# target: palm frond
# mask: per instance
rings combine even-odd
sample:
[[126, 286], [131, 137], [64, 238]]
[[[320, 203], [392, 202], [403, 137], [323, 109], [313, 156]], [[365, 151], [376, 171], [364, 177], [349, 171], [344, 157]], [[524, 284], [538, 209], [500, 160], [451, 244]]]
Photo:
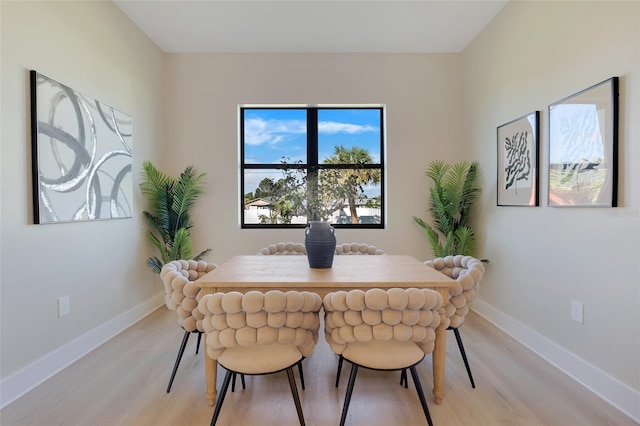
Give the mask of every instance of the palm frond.
[[451, 194], [447, 187], [443, 184], [451, 166], [441, 160], [435, 160], [430, 163], [426, 174], [433, 182], [430, 191], [430, 206], [429, 210], [433, 217], [435, 227], [441, 232], [446, 235], [453, 229], [454, 224], [452, 221], [452, 211]]
[[171, 260], [184, 259], [192, 259], [192, 243], [191, 238], [187, 229], [185, 228], [180, 228], [176, 233], [173, 242], [172, 246], [170, 247], [169, 254]]
[[195, 203], [196, 199], [206, 191], [202, 181], [206, 174], [206, 172], [196, 176], [191, 167], [188, 167], [181, 175], [174, 188], [174, 195], [172, 209], [177, 216], [177, 222], [174, 229], [184, 228], [188, 229], [192, 227], [188, 213]]
[[464, 197], [463, 190], [465, 178], [469, 164], [468, 162], [454, 163], [449, 172], [444, 178], [443, 185], [446, 189], [449, 198], [450, 206], [450, 210], [449, 212], [453, 225], [451, 230], [455, 231], [460, 222], [460, 210], [464, 202]]
[[[188, 166], [178, 179], [171, 178], [161, 172], [147, 160], [143, 164], [143, 174], [140, 185], [141, 192], [149, 200], [149, 211], [143, 211], [143, 215], [153, 230], [148, 232], [149, 238], [161, 256], [150, 257], [146, 263], [153, 272], [159, 273], [163, 265], [172, 260], [192, 258], [192, 243], [189, 231], [192, 225], [188, 211], [193, 207], [197, 198], [204, 193], [203, 179], [206, 173], [197, 176], [192, 166]], [[210, 253], [211, 249], [206, 249], [197, 256], [198, 260]]]
[[208, 248], [197, 255], [193, 257], [193, 261], [194, 260], [198, 261], [201, 260], [212, 252], [212, 249]]
[[162, 221], [162, 219], [157, 217], [153, 215], [147, 211], [143, 211], [143, 215], [154, 230], [158, 232], [160, 236], [165, 243], [169, 242], [171, 239], [169, 229], [166, 228], [166, 223]]
[[426, 230], [429, 226], [424, 220], [418, 217], [414, 216], [412, 216], [414, 222], [421, 226], [422, 228]]
[[427, 238], [432, 248], [433, 255], [436, 257], [442, 257], [445, 250], [440, 240], [440, 236], [432, 227], [426, 227], [425, 231]]
[[157, 236], [150, 231], [148, 233], [149, 238], [160, 253], [163, 263], [167, 263], [167, 258], [166, 254], [167, 250], [167, 246], [171, 244], [171, 241], [162, 242], [156, 237]]
[[163, 264], [156, 256], [153, 256], [148, 258], [146, 262], [147, 266], [151, 269], [151, 271], [157, 274], [160, 274]]
[[460, 210], [460, 226], [466, 226], [470, 211], [476, 198], [480, 191], [480, 189], [475, 184], [479, 171], [479, 162], [472, 162], [469, 166], [462, 188], [462, 197], [463, 201]]
[[455, 235], [455, 253], [469, 255], [473, 255], [477, 249], [477, 245], [474, 231], [470, 227], [466, 226], [460, 228], [456, 230]]
[[427, 170], [425, 174], [436, 184], [442, 182], [443, 178], [451, 166], [441, 160], [433, 160], [429, 165]]
[[444, 188], [440, 187], [436, 188], [434, 184], [432, 188], [430, 206], [429, 210], [433, 217], [435, 227], [444, 234], [447, 234], [454, 229], [453, 213], [451, 209], [452, 205], [450, 200], [450, 196]]
[[171, 207], [171, 198], [169, 189], [172, 181], [172, 179], [155, 168], [151, 162], [145, 161], [143, 164], [143, 174], [141, 182], [139, 186], [141, 191], [149, 200], [150, 208], [161, 221], [168, 221]]
[[475, 234], [466, 224], [474, 202], [480, 190], [475, 184], [479, 171], [479, 163], [463, 161], [452, 164], [448, 164], [441, 160], [435, 160], [430, 162], [425, 174], [432, 182], [429, 192], [429, 205], [428, 210], [433, 220], [433, 227], [429, 226], [424, 220], [413, 216], [414, 221], [424, 229], [435, 256], [440, 257], [452, 254], [458, 254], [473, 255], [476, 249]]
[[439, 253], [438, 257], [444, 257], [451, 254], [454, 254], [455, 248], [455, 241], [454, 232], [449, 232], [445, 237], [445, 243], [440, 254]]

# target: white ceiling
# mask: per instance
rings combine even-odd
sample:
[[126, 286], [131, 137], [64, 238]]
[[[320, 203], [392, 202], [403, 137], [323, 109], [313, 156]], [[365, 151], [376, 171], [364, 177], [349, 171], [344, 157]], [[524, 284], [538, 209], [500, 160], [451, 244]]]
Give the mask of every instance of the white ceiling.
[[462, 51], [500, 11], [509, 0], [320, 0], [197, 0], [112, 0], [115, 4], [165, 52], [256, 52], [279, 53], [324, 52], [415, 52], [438, 53]]

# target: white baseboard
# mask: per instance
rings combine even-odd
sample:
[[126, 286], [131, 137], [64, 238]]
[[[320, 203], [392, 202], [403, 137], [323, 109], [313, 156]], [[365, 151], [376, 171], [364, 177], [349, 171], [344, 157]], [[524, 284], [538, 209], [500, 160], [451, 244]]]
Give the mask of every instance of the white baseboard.
[[0, 382], [0, 408], [3, 408], [93, 350], [149, 314], [165, 303], [164, 298], [164, 291], [121, 314], [48, 354], [22, 369], [8, 376]]
[[640, 393], [572, 353], [511, 317], [493, 307], [482, 300], [476, 299], [473, 310], [513, 338], [547, 361], [610, 404], [630, 417], [640, 424]]

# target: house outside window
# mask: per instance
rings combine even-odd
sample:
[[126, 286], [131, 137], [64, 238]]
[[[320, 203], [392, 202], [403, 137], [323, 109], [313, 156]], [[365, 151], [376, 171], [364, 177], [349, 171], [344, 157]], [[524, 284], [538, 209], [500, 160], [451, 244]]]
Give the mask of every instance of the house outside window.
[[384, 105], [316, 106], [251, 106], [239, 107], [240, 133], [241, 228], [304, 228], [312, 220], [330, 221], [336, 228], [383, 228], [385, 207], [384, 128]]

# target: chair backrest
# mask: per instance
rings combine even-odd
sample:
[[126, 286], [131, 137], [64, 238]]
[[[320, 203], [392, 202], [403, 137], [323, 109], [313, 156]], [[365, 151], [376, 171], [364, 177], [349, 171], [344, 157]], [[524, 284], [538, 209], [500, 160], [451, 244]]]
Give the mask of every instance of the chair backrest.
[[176, 260], [171, 261], [164, 265], [161, 271], [160, 276], [163, 281], [165, 289], [165, 303], [168, 309], [177, 311], [179, 325], [187, 331], [203, 331], [202, 324], [203, 316], [197, 308], [198, 302], [200, 299], [200, 289], [193, 282], [218, 266], [214, 263], [207, 263], [203, 261], [187, 260]]
[[335, 254], [338, 255], [382, 255], [386, 253], [382, 250], [374, 246], [362, 243], [357, 243], [344, 243], [336, 245]]
[[301, 292], [293, 291], [284, 292], [277, 290], [272, 290], [265, 293], [258, 291], [250, 291], [245, 294], [236, 292], [207, 294], [199, 301], [199, 310], [204, 314], [203, 327], [207, 335], [207, 352], [212, 359], [218, 359], [226, 349], [238, 346], [247, 347], [257, 345], [285, 344], [296, 346], [304, 358], [311, 355], [318, 340], [319, 320], [319, 311], [322, 306], [322, 300], [318, 294], [306, 291]]
[[428, 289], [411, 288], [407, 289], [394, 288], [386, 290], [374, 288], [366, 291], [361, 290], [341, 291], [327, 294], [322, 301], [325, 312], [325, 337], [333, 352], [341, 354], [349, 343], [396, 340], [401, 342], [414, 341], [426, 354], [433, 351], [435, 339], [435, 329], [441, 323], [438, 311], [443, 303], [442, 297], [438, 292]]
[[307, 255], [305, 245], [301, 243], [289, 242], [281, 242], [269, 245], [258, 252], [257, 255]]
[[481, 280], [485, 271], [485, 267], [481, 261], [471, 256], [455, 255], [442, 258], [437, 258], [424, 262], [429, 266], [457, 281], [456, 285], [449, 289], [449, 301], [445, 308], [447, 317], [450, 317], [450, 328], [458, 328], [463, 323], [467, 313], [477, 297], [477, 292]]

